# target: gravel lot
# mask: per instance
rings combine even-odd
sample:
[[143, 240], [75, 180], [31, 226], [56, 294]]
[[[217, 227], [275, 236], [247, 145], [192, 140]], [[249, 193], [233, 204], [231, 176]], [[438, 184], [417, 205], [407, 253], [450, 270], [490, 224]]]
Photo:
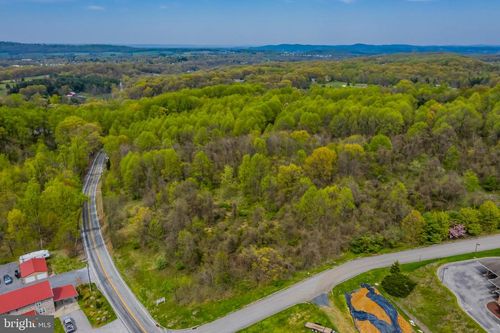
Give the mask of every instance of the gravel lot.
[[475, 260], [444, 265], [440, 268], [438, 272], [440, 278], [447, 287], [457, 296], [459, 303], [464, 310], [488, 332], [496, 333], [500, 332], [500, 321], [493, 317], [486, 308], [486, 304], [495, 299], [491, 291], [493, 287], [483, 275], [485, 269]]

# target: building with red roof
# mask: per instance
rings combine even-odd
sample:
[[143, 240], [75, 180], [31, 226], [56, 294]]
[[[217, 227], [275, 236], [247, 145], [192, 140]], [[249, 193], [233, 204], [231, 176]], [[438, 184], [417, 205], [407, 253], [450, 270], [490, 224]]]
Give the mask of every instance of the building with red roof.
[[54, 297], [54, 302], [57, 302], [76, 298], [78, 295], [78, 293], [73, 285], [65, 285], [67, 286], [57, 287], [52, 289]]
[[8, 314], [13, 315], [52, 315], [55, 311], [55, 303], [60, 302], [59, 305], [67, 300], [75, 301], [78, 295], [77, 291], [73, 285], [68, 285], [60, 287], [51, 288], [50, 282], [47, 280], [42, 282], [41, 282], [8, 292], [0, 295], [0, 315]]
[[53, 300], [54, 295], [51, 287], [49, 281], [44, 281], [39, 283], [28, 286], [0, 295], [0, 314], [6, 314], [19, 315], [36, 311], [37, 314], [48, 315], [55, 313], [54, 301]]
[[20, 269], [21, 277], [26, 285], [27, 284], [48, 278], [48, 270], [45, 258], [33, 258], [20, 264]]

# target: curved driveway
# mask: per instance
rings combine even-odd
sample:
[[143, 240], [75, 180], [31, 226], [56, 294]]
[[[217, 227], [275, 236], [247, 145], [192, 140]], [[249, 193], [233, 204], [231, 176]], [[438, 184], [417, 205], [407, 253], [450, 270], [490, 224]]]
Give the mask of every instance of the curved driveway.
[[[478, 242], [480, 251], [500, 248], [500, 234], [476, 239], [469, 239], [399, 252], [362, 258], [350, 261], [320, 273], [248, 305], [219, 319], [195, 328], [179, 330], [166, 330], [170, 332], [231, 333], [247, 327], [296, 304], [309, 301], [321, 294], [327, 292], [340, 283], [372, 269], [390, 266], [396, 259], [401, 263], [406, 263], [439, 258], [474, 252]], [[123, 281], [114, 265], [102, 239], [96, 209], [95, 200], [96, 190], [105, 160], [105, 155], [101, 152], [96, 158], [89, 174], [86, 179], [84, 191], [90, 198], [89, 206], [84, 207], [84, 226], [91, 229], [84, 231], [83, 235], [87, 251], [90, 255], [90, 261], [99, 279], [99, 283], [105, 294], [120, 318], [131, 332], [157, 332], [154, 321]], [[89, 242], [88, 233], [96, 240]]]

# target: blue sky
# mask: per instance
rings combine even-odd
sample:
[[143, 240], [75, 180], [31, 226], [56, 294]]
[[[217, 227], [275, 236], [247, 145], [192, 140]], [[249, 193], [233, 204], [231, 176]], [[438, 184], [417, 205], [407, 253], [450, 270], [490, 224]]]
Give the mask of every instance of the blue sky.
[[141, 0], [0, 0], [0, 40], [27, 42], [64, 43], [164, 44], [203, 45], [256, 45], [286, 43], [329, 44], [343, 44], [364, 43], [379, 44], [402, 43], [424, 45], [491, 44], [500, 45], [500, 0]]

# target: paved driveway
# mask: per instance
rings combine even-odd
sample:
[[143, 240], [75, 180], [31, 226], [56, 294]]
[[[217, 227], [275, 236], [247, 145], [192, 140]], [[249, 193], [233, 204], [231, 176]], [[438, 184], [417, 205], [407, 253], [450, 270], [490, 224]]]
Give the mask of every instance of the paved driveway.
[[490, 292], [492, 286], [482, 274], [485, 269], [475, 260], [455, 263], [443, 266], [439, 269], [438, 273], [443, 282], [457, 297], [462, 308], [477, 322], [487, 331], [496, 333], [500, 332], [500, 322], [492, 316], [486, 308], [486, 304], [494, 300], [494, 295]]
[[90, 323], [85, 315], [82, 310], [76, 310], [63, 317], [70, 316], [75, 322], [78, 333], [118, 333], [127, 332], [127, 330], [124, 326], [121, 321], [117, 319], [110, 323], [100, 328], [92, 328]]
[[66, 285], [73, 284], [71, 285], [77, 286], [83, 284], [88, 283], [88, 275], [87, 268], [83, 268], [81, 269], [72, 271], [64, 273], [51, 276], [49, 278], [52, 288], [59, 287]]

